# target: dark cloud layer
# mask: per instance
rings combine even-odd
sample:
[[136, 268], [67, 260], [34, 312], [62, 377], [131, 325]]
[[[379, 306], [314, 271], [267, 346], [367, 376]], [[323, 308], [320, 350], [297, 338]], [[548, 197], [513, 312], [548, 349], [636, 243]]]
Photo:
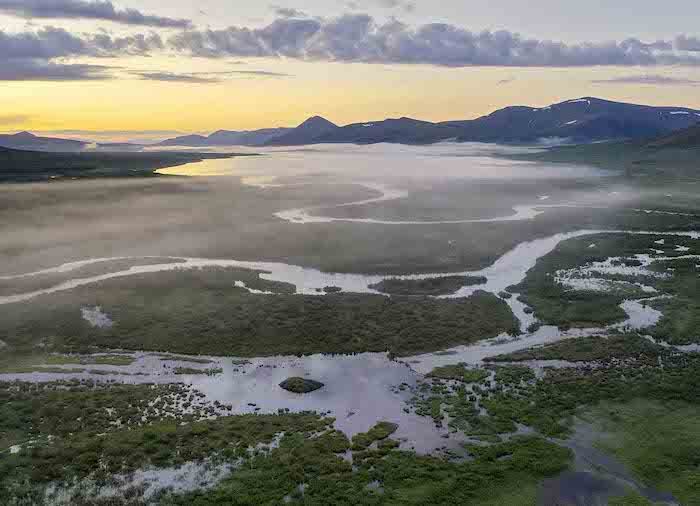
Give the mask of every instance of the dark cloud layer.
[[647, 44], [633, 37], [619, 42], [587, 42], [576, 44], [526, 38], [510, 31], [472, 32], [454, 25], [438, 23], [426, 24], [413, 28], [394, 19], [381, 25], [366, 13], [329, 19], [309, 18], [279, 18], [263, 28], [234, 27], [218, 30], [191, 30], [174, 35], [168, 43], [176, 50], [196, 56], [207, 57], [282, 57], [314, 61], [356, 62], [396, 64], [425, 64], [456, 67], [467, 66], [560, 67], [616, 65], [627, 66], [673, 64], [700, 65], [700, 57], [671, 52], [682, 44], [687, 52], [692, 45], [694, 38], [679, 37], [676, 42], [660, 41]]
[[270, 7], [278, 17], [283, 18], [305, 18], [309, 16], [303, 11], [293, 8], [277, 6], [278, 5], [270, 5]]
[[634, 76], [628, 76], [616, 77], [608, 79], [590, 81], [595, 84], [623, 84], [646, 85], [669, 86], [687, 86], [700, 85], [700, 81], [696, 80], [659, 75], [638, 75]]
[[212, 83], [219, 82], [222, 80], [216, 77], [196, 74], [185, 74], [166, 72], [136, 72], [132, 74], [146, 80], [167, 82], [192, 83]]
[[111, 78], [110, 67], [99, 65], [71, 64], [64, 63], [62, 59], [80, 57], [114, 57], [126, 55], [144, 55], [164, 48], [163, 42], [157, 34], [115, 37], [102, 33], [95, 35], [78, 36], [61, 28], [47, 27], [37, 31], [10, 34], [0, 31], [0, 81], [64, 81], [106, 79]]
[[[385, 23], [378, 23], [368, 14], [352, 14], [336, 18], [280, 17], [264, 27], [231, 27], [224, 29], [184, 30], [165, 38], [156, 32], [119, 37], [103, 32], [92, 34], [75, 34], [64, 29], [50, 27], [19, 33], [0, 32], [0, 80], [63, 80], [104, 79], [114, 75], [107, 66], [77, 64], [65, 60], [83, 57], [104, 58], [134, 55], [147, 56], [159, 53], [178, 53], [185, 56], [213, 58], [251, 57], [286, 58], [307, 61], [350, 62], [388, 64], [420, 64], [453, 67], [481, 66], [518, 67], [550, 67], [700, 65], [700, 38], [682, 34], [671, 41], [644, 42], [634, 38], [619, 41], [570, 44], [557, 41], [531, 39], [510, 31], [473, 32], [451, 24], [433, 23], [412, 27], [393, 19]], [[222, 77], [211, 74], [173, 73], [161, 71], [150, 71], [139, 74], [140, 78], [163, 81], [202, 83], [219, 81]], [[280, 74], [264, 71], [239, 71], [232, 74], [266, 77], [285, 77]], [[20, 0], [0, 0], [6, 3]]]
[[200, 73], [183, 73], [161, 72], [132, 72], [132, 74], [146, 80], [150, 80], [168, 82], [209, 83], [216, 83], [224, 81], [226, 77], [236, 76], [257, 78], [266, 78], [289, 77], [287, 74], [265, 71], [254, 70], [246, 71], [239, 71], [208, 72]]
[[109, 67], [93, 65], [73, 64], [63, 64], [40, 61], [28, 60], [19, 60], [15, 61], [3, 62], [0, 66], [0, 81], [69, 81], [102, 80], [112, 78], [108, 72]]
[[177, 19], [145, 14], [135, 9], [116, 9], [110, 0], [0, 0], [0, 11], [29, 18], [78, 19], [95, 19], [112, 21], [117, 23], [164, 28], [188, 28], [192, 26], [191, 20]]
[[164, 43], [158, 34], [113, 37], [104, 33], [80, 36], [71, 33], [61, 28], [47, 27], [34, 32], [7, 33], [0, 30], [0, 65], [5, 61], [21, 59], [25, 60], [36, 59], [48, 60], [58, 58], [82, 56], [101, 57], [114, 57], [126, 55], [144, 55], [154, 51], [164, 49]]

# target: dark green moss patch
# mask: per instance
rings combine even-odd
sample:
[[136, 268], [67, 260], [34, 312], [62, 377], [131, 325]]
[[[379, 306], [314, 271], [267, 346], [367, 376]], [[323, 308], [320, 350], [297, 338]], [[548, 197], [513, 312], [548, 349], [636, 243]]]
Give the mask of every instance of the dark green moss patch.
[[366, 450], [373, 442], [385, 440], [394, 433], [398, 429], [398, 425], [388, 422], [380, 422], [365, 433], [360, 433], [355, 435], [352, 440], [352, 451], [359, 451]]
[[314, 380], [298, 377], [290, 377], [278, 385], [284, 389], [291, 392], [301, 394], [309, 393], [320, 389], [326, 386], [322, 383]]
[[457, 292], [461, 287], [483, 284], [487, 283], [487, 278], [479, 276], [447, 276], [443, 277], [439, 277], [420, 279], [410, 279], [388, 278], [376, 284], [370, 285], [369, 288], [391, 295], [447, 295]]

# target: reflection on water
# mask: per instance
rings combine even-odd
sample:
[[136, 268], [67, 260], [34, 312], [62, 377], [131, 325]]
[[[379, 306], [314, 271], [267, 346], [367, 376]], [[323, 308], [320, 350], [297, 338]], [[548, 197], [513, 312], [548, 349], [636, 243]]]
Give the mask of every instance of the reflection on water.
[[[448, 446], [458, 449], [458, 442], [445, 440], [446, 430], [436, 428], [432, 419], [403, 411], [410, 396], [409, 387], [404, 391], [398, 388], [401, 383], [413, 388], [421, 376], [406, 363], [391, 361], [385, 353], [367, 353], [349, 356], [266, 357], [246, 360], [244, 364], [229, 357], [198, 357], [212, 360], [207, 364], [196, 364], [178, 360], [174, 355], [171, 360], [164, 360], [164, 356], [151, 353], [134, 353], [135, 362], [128, 366], [99, 365], [101, 374], [75, 373], [75, 365], [58, 365], [68, 373], [24, 373], [0, 375], [3, 380], [46, 382], [74, 378], [135, 384], [166, 383], [186, 383], [206, 395], [206, 399], [211, 403], [218, 402], [233, 409], [225, 414], [242, 414], [253, 413], [276, 414], [281, 410], [326, 412], [337, 419], [335, 427], [350, 436], [367, 431], [379, 421], [388, 421], [400, 425], [395, 437], [401, 441], [404, 448], [426, 453]], [[324, 387], [308, 394], [297, 394], [286, 391], [278, 384], [290, 377], [304, 377], [324, 383]], [[176, 374], [177, 367], [206, 370], [221, 369], [221, 374]]]

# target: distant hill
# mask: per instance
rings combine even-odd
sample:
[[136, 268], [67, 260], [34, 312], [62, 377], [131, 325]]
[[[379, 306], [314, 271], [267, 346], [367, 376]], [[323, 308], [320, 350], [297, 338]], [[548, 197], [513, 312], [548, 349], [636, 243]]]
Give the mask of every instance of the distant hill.
[[684, 180], [696, 184], [700, 166], [700, 122], [691, 127], [660, 136], [629, 140], [623, 140], [553, 147], [545, 150], [538, 150], [526, 153], [503, 155], [508, 158], [528, 161], [572, 164], [598, 167], [614, 173], [624, 174], [628, 178], [643, 180], [648, 184], [683, 184]]
[[206, 146], [208, 138], [204, 136], [200, 135], [185, 135], [170, 139], [165, 140], [156, 144], [156, 146], [194, 146], [192, 147]]
[[700, 122], [693, 126], [653, 140], [646, 143], [645, 146], [649, 148], [683, 148], [687, 149], [700, 148]]
[[40, 137], [27, 132], [20, 132], [20, 133], [9, 135], [0, 135], [0, 147], [22, 150], [54, 152], [78, 152], [85, 148], [89, 143], [81, 141], [47, 137]]
[[287, 128], [271, 128], [252, 131], [231, 131], [221, 130], [211, 134], [208, 138], [208, 145], [235, 146], [259, 146], [263, 145], [272, 139], [285, 135], [293, 129]]
[[457, 130], [448, 126], [403, 117], [401, 118], [352, 124], [327, 133], [317, 138], [317, 142], [330, 143], [350, 143], [363, 144], [384, 143], [427, 144], [457, 137]]
[[285, 134], [271, 139], [266, 142], [267, 145], [276, 146], [286, 146], [312, 144], [321, 136], [338, 131], [339, 127], [333, 123], [319, 116], [315, 116], [308, 119], [298, 126]]
[[271, 128], [251, 131], [234, 131], [220, 130], [208, 136], [196, 135], [190, 135], [182, 136], [160, 142], [155, 145], [165, 147], [172, 146], [205, 147], [210, 146], [262, 146], [273, 138], [281, 136], [291, 131], [293, 129], [285, 128]]
[[650, 137], [657, 136], [688, 127], [700, 120], [700, 111], [681, 107], [657, 107], [615, 102], [589, 97], [567, 101], [542, 108], [522, 107], [508, 107], [472, 121], [452, 122], [445, 123], [461, 130], [458, 140], [463, 141], [530, 143], [552, 139], [578, 143], [616, 139]]

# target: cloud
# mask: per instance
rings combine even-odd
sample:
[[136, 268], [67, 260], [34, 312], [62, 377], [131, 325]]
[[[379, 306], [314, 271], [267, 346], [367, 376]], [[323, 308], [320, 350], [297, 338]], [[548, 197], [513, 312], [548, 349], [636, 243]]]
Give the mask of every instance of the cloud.
[[78, 19], [93, 19], [106, 20], [118, 23], [163, 28], [189, 28], [193, 25], [190, 20], [165, 17], [144, 14], [140, 11], [132, 8], [116, 9], [110, 0], [0, 0], [0, 11], [29, 18]]
[[413, 2], [404, 0], [375, 0], [380, 6], [391, 9], [397, 9], [402, 10], [406, 12], [411, 12], [415, 9], [415, 5]]
[[282, 18], [305, 18], [309, 16], [303, 11], [293, 8], [283, 7], [275, 5], [270, 5], [270, 7], [274, 12], [278, 16]]
[[255, 70], [253, 71], [235, 71], [225, 72], [226, 74], [237, 75], [249, 76], [268, 77], [293, 77], [289, 74], [266, 71], [259, 71]]
[[696, 37], [683, 35], [679, 35], [675, 40], [675, 46], [678, 50], [685, 51], [696, 52], [700, 52], [700, 38]]
[[84, 57], [113, 57], [127, 55], [144, 55], [164, 47], [163, 42], [157, 34], [115, 37], [102, 33], [92, 35], [78, 36], [61, 28], [47, 27], [36, 31], [13, 33], [0, 32], [0, 81], [65, 81], [106, 79], [111, 78], [110, 67], [101, 65], [67, 64], [63, 60], [67, 58]]
[[0, 125], [7, 126], [16, 125], [21, 124], [27, 122], [31, 117], [27, 115], [0, 115]]
[[673, 52], [674, 43], [666, 41], [646, 43], [634, 38], [616, 42], [587, 42], [572, 44], [556, 41], [531, 39], [510, 31], [492, 31], [472, 32], [452, 24], [434, 23], [412, 27], [393, 19], [380, 25], [368, 14], [347, 14], [336, 18], [279, 18], [263, 28], [233, 27], [217, 30], [189, 30], [172, 36], [167, 43], [175, 50], [195, 56], [215, 58], [220, 57], [281, 57], [312, 61], [355, 62], [393, 64], [425, 64], [454, 67], [475, 66], [534, 67], [631, 66], [670, 65], [700, 65], [700, 57]]
[[221, 78], [200, 76], [196, 74], [183, 74], [167, 72], [136, 72], [131, 74], [138, 76], [143, 79], [148, 80], [168, 82], [206, 83], [213, 83], [220, 82]]
[[6, 61], [21, 59], [35, 59], [48, 60], [58, 58], [81, 56], [102, 57], [111, 57], [129, 55], [145, 54], [164, 48], [163, 40], [156, 34], [119, 37], [113, 37], [105, 33], [100, 33], [93, 35], [78, 36], [61, 28], [47, 27], [36, 31], [10, 34], [0, 30], [0, 66]]
[[252, 71], [228, 71], [214, 72], [192, 73], [152, 72], [132, 72], [130, 73], [143, 79], [150, 80], [168, 82], [183, 82], [205, 84], [222, 82], [226, 76], [239, 76], [268, 78], [289, 77], [287, 74], [265, 71], [250, 70]]
[[70, 81], [103, 80], [112, 78], [109, 73], [110, 67], [93, 65], [73, 64], [63, 64], [31, 60], [17, 60], [15, 61], [3, 62], [0, 66], [0, 81]]
[[637, 75], [633, 76], [626, 76], [600, 80], [590, 81], [595, 84], [614, 84], [657, 85], [661, 86], [668, 85], [673, 86], [686, 85], [690, 86], [700, 84], [700, 80], [695, 80], [684, 78], [680, 78], [658, 75]]

